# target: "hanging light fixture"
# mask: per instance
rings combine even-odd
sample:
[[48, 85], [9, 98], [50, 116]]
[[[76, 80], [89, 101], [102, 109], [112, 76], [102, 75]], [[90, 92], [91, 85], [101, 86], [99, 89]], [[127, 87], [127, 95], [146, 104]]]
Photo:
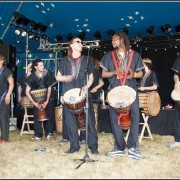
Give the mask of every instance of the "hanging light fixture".
[[15, 32], [16, 35], [20, 35], [20, 33], [21, 33], [19, 29], [16, 29]]
[[149, 26], [146, 30], [146, 31], [148, 35], [152, 35], [155, 31], [155, 27], [156, 26], [153, 25]]
[[163, 33], [169, 33], [171, 30], [171, 25], [170, 24], [166, 24], [162, 26], [160, 27], [162, 28], [160, 28]]

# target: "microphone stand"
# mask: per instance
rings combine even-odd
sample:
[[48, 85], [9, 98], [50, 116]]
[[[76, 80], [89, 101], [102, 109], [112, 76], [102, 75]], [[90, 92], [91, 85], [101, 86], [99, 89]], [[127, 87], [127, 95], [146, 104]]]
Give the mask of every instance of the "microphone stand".
[[[83, 162], [79, 164], [75, 169], [77, 169], [83, 164], [86, 162], [93, 162], [97, 161], [95, 160], [90, 159], [89, 155], [88, 154], [88, 115], [89, 107], [89, 103], [88, 94], [89, 96], [88, 89], [90, 88], [87, 88], [86, 91], [86, 104], [85, 108], [86, 120], [86, 135], [85, 150], [85, 154], [83, 158], [84, 159], [77, 159]], [[84, 78], [86, 75], [86, 84], [88, 84], [89, 78], [88, 79], [89, 74], [88, 71], [89, 59], [89, 55], [90, 47], [88, 51], [87, 64], [87, 68], [84, 74]], [[81, 94], [81, 89], [80, 92]]]

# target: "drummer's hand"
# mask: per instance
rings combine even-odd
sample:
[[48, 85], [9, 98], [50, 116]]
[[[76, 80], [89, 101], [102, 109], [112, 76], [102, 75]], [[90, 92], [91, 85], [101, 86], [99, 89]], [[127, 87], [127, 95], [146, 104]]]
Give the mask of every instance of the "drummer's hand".
[[71, 82], [74, 78], [74, 76], [73, 75], [70, 75], [66, 76], [66, 83], [69, 82]]
[[179, 90], [180, 88], [180, 82], [177, 82], [176, 84], [175, 82], [174, 89]]
[[5, 104], [8, 105], [10, 104], [10, 95], [7, 94], [5, 98]]
[[130, 69], [130, 73], [128, 74], [127, 79], [131, 79], [134, 78], [135, 74], [135, 72]]
[[36, 102], [33, 103], [36, 108], [40, 109], [41, 107], [40, 108], [41, 105]]
[[43, 108], [45, 109], [48, 103], [48, 101], [45, 101], [42, 105]]
[[93, 93], [97, 92], [97, 89], [95, 87], [89, 92]]
[[140, 87], [138, 88], [140, 91], [144, 91], [145, 89], [145, 87]]
[[85, 86], [81, 89], [83, 90], [83, 94], [86, 94], [87, 90], [87, 86]]

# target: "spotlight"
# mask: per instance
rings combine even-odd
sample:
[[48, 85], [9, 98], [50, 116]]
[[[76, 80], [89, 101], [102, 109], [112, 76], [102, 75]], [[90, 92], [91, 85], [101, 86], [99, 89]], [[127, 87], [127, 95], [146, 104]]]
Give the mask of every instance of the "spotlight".
[[160, 27], [162, 28], [160, 28], [163, 33], [168, 33], [171, 29], [171, 25], [170, 24], [166, 24], [162, 26]]
[[128, 36], [128, 29], [129, 28], [125, 27], [121, 30], [121, 32], [125, 32]]
[[176, 33], [180, 33], [180, 24], [178, 25], [176, 25], [175, 28]]
[[67, 34], [67, 38], [68, 42], [72, 40], [73, 39], [73, 35], [74, 34], [71, 33]]
[[46, 32], [48, 26], [41, 24], [43, 23], [38, 23], [38, 28], [39, 26], [40, 31], [45, 32]]
[[155, 30], [155, 26], [153, 25], [149, 26], [146, 30], [146, 31], [148, 35], [152, 35], [153, 34]]
[[85, 40], [85, 37], [86, 33], [87, 32], [84, 31], [80, 32], [78, 36], [81, 40]]
[[20, 30], [18, 29], [16, 29], [15, 32], [16, 35], [19, 35], [20, 34]]
[[100, 31], [96, 31], [94, 34], [95, 39], [99, 40], [103, 39], [102, 38]]
[[61, 34], [57, 34], [55, 38], [55, 39], [57, 43], [61, 43], [63, 40], [63, 36]]
[[33, 39], [34, 37], [34, 35], [33, 34], [29, 34], [29, 39]]
[[34, 30], [38, 30], [39, 28], [39, 26], [35, 21], [31, 20], [29, 24], [32, 28]]
[[112, 37], [114, 35], [115, 31], [113, 29], [109, 29], [108, 32], [108, 34]]
[[21, 33], [22, 37], [25, 37], [27, 35], [26, 31], [24, 31]]

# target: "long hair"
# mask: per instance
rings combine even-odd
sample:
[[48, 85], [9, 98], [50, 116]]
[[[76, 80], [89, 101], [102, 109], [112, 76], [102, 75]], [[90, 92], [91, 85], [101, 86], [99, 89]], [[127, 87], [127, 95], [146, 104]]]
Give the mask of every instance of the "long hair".
[[129, 50], [131, 48], [130, 43], [130, 42], [129, 38], [125, 32], [115, 32], [113, 36], [115, 35], [119, 36], [122, 40], [126, 49]]

